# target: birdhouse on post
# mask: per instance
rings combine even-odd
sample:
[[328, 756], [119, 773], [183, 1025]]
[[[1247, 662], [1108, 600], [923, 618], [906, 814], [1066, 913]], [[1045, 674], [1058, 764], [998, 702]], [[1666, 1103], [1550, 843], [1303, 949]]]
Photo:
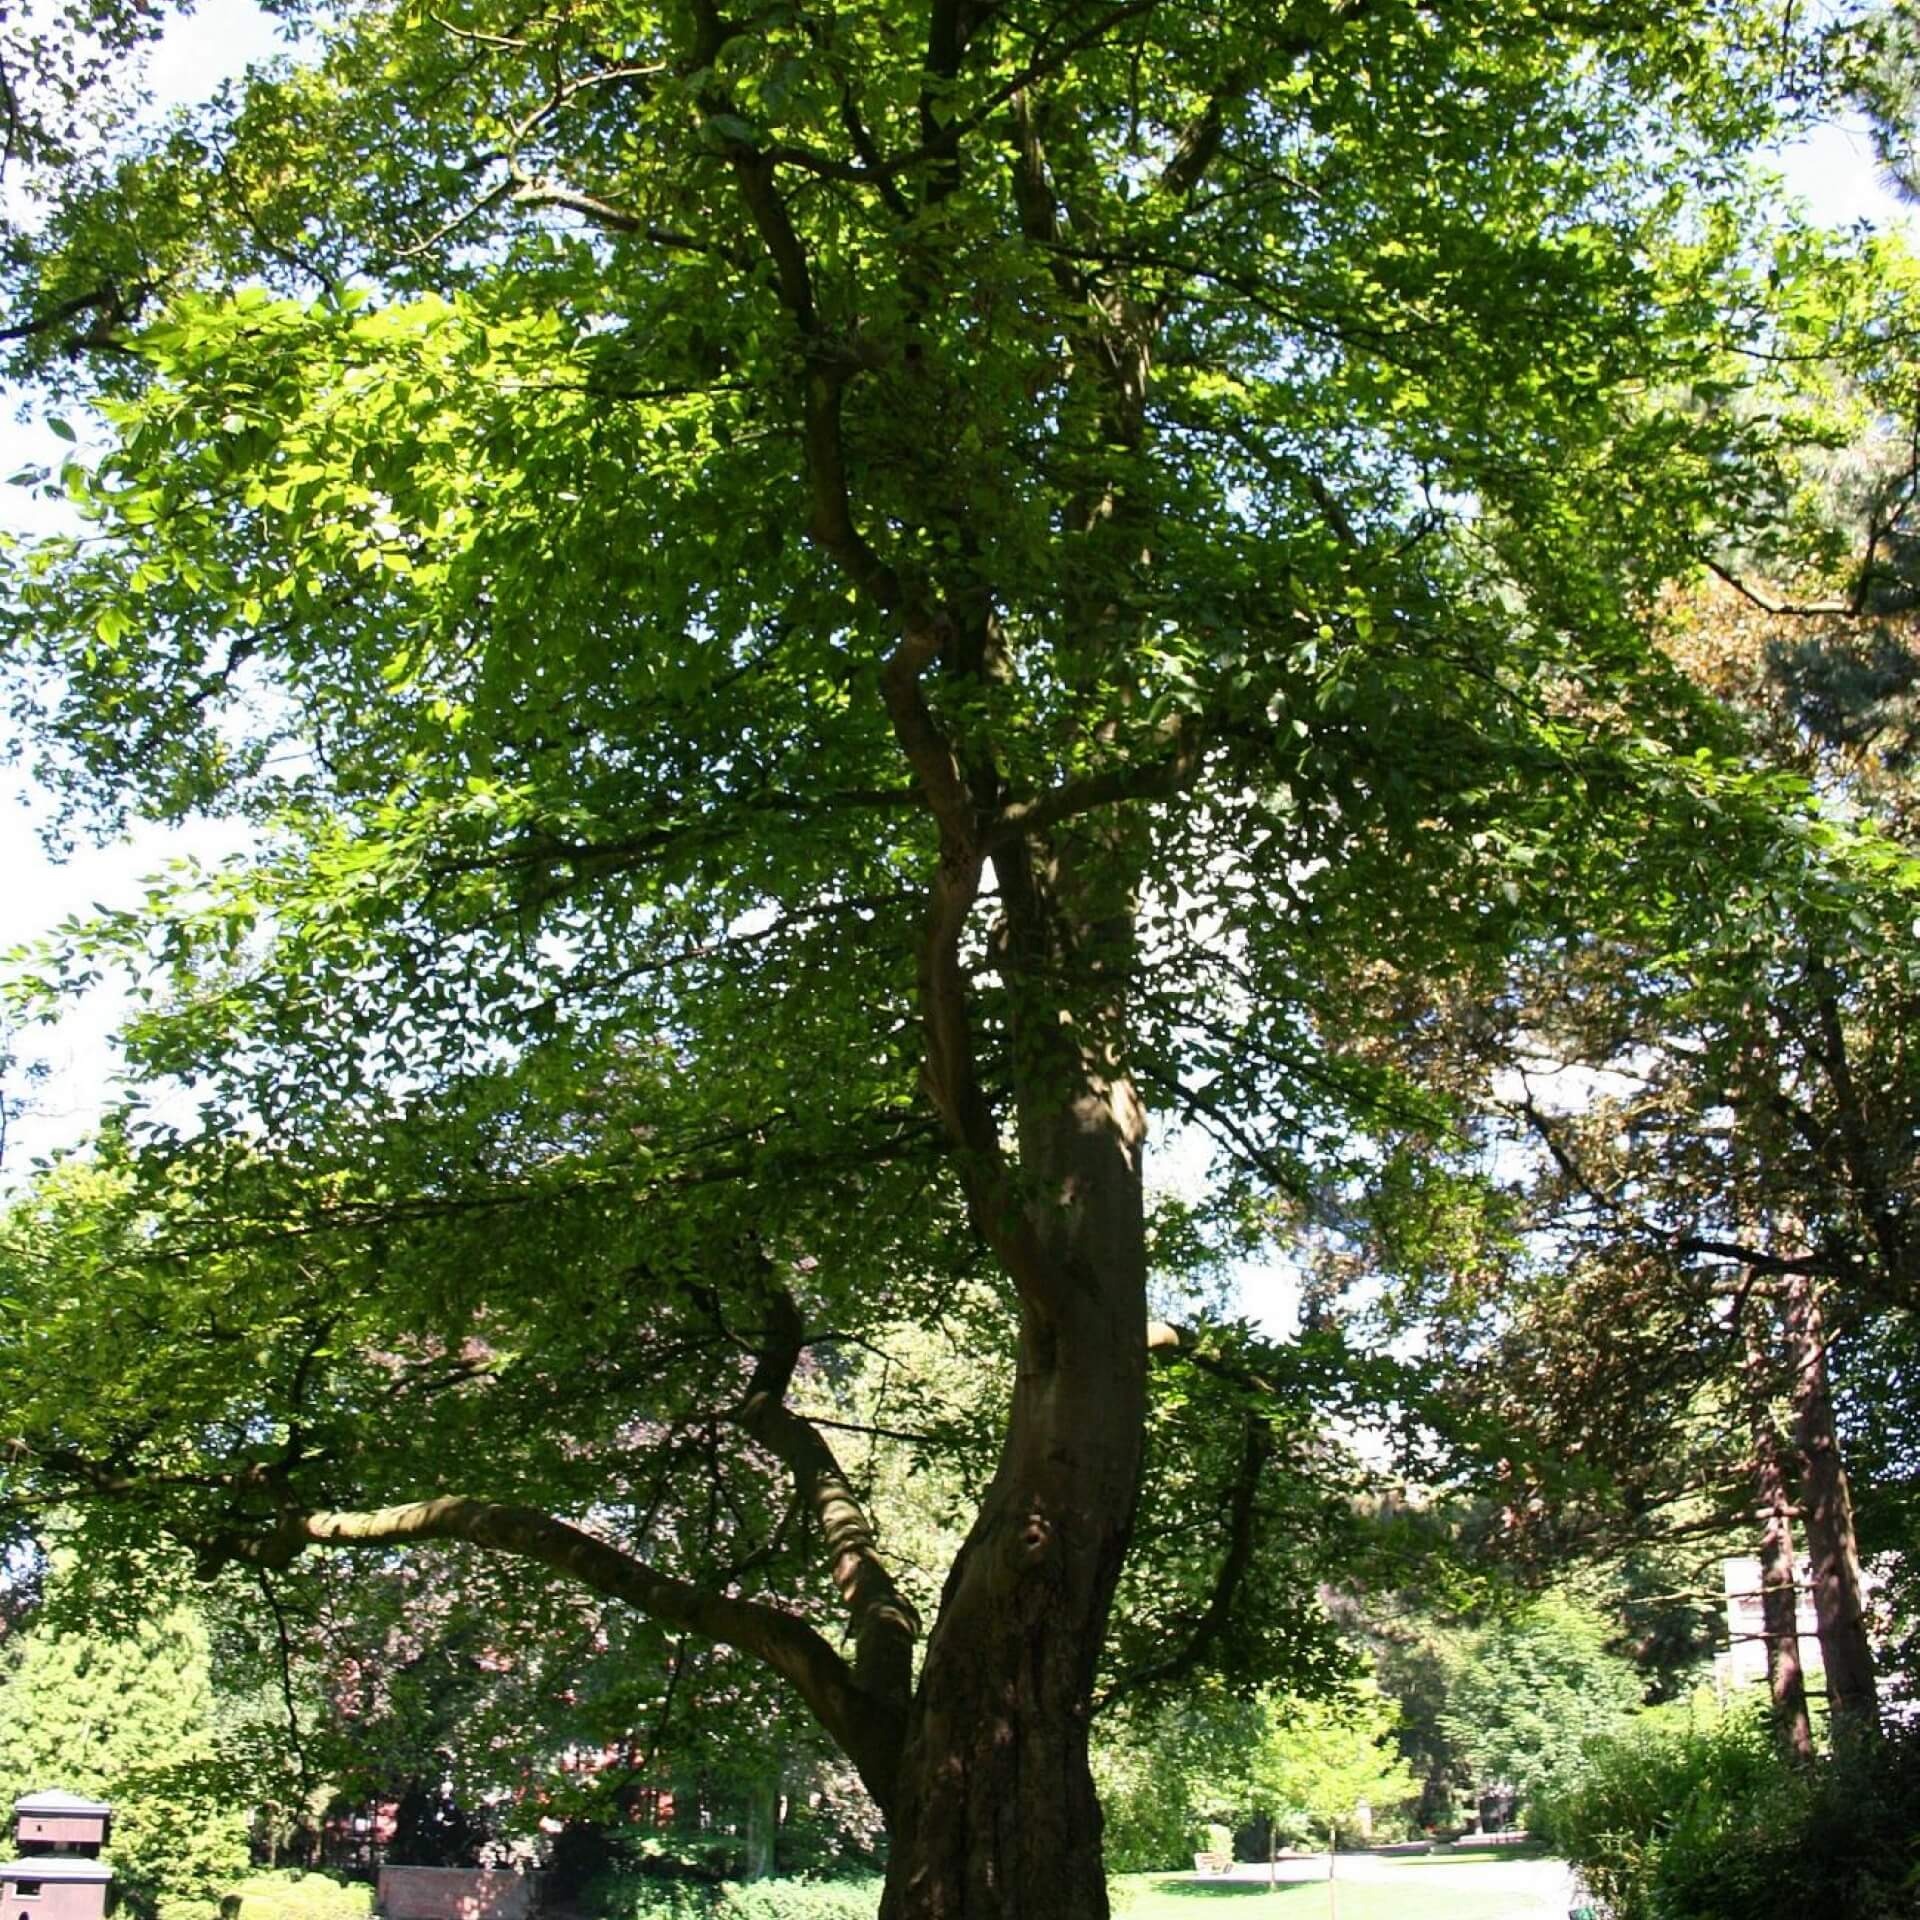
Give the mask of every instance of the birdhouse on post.
[[15, 1845], [20, 1857], [0, 1865], [0, 1920], [104, 1920], [114, 1870], [97, 1857], [109, 1834], [111, 1810], [108, 1804], [55, 1790], [32, 1793], [14, 1803]]

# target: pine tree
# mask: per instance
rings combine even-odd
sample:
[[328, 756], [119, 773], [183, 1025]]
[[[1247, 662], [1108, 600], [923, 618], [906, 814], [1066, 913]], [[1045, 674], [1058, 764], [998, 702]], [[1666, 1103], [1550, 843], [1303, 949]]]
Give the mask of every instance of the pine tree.
[[105, 1798], [114, 1808], [109, 1848], [121, 1900], [143, 1915], [162, 1913], [166, 1920], [198, 1920], [246, 1866], [245, 1817], [214, 1799], [202, 1769], [213, 1756], [210, 1657], [207, 1630], [192, 1609], [177, 1607], [122, 1633], [94, 1632], [49, 1615], [22, 1636], [0, 1691], [0, 1807], [35, 1789], [55, 1787]]

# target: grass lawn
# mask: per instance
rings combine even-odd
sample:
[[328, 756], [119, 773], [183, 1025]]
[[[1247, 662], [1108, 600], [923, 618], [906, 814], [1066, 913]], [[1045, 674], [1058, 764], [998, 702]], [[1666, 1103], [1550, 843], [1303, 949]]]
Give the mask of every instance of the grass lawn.
[[1542, 1896], [1448, 1885], [1438, 1872], [1384, 1882], [1336, 1882], [1337, 1909], [1331, 1907], [1326, 1881], [1285, 1883], [1270, 1889], [1263, 1883], [1204, 1881], [1152, 1875], [1123, 1876], [1114, 1883], [1115, 1920], [1265, 1920], [1560, 1920], [1555, 1908]]

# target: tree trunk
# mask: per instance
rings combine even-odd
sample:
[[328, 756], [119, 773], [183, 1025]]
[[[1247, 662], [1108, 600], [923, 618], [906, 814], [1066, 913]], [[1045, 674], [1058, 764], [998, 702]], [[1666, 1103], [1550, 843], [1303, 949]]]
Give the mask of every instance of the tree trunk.
[[1784, 1755], [1800, 1762], [1812, 1758], [1811, 1728], [1798, 1639], [1795, 1570], [1787, 1488], [1777, 1445], [1770, 1436], [1756, 1463], [1762, 1528], [1760, 1542], [1761, 1605], [1775, 1743]]
[[1828, 1377], [1823, 1324], [1813, 1282], [1804, 1275], [1792, 1275], [1786, 1283], [1787, 1346], [1793, 1374], [1794, 1438], [1800, 1457], [1803, 1517], [1811, 1569], [1811, 1586], [1835, 1739], [1878, 1726], [1877, 1693], [1873, 1655], [1866, 1628], [1859, 1561], [1849, 1491], [1837, 1439]]
[[770, 1877], [775, 1872], [775, 1849], [779, 1818], [779, 1776], [775, 1774], [753, 1782], [749, 1788], [744, 1837], [743, 1880], [750, 1882]]
[[1106, 1351], [1099, 1366], [1080, 1360], [1065, 1341], [1049, 1366], [1031, 1329], [1023, 1338], [1013, 1423], [996, 1479], [948, 1583], [912, 1711], [896, 1804], [883, 1920], [1102, 1920], [1107, 1911], [1100, 1814], [1088, 1765], [1087, 1742], [1095, 1668], [1135, 1502], [1143, 1406], [1143, 1340], [1130, 1315], [1107, 1339], [1089, 1329], [1087, 1338]]
[[1055, 1280], [1024, 1300], [1012, 1408], [998, 1468], [971, 1533], [949, 1576], [911, 1711], [895, 1800], [882, 1920], [1100, 1920], [1108, 1913], [1099, 1812], [1086, 1751], [1095, 1671], [1136, 1505], [1145, 1407], [1145, 1258], [1140, 1166], [1144, 1122], [1127, 1084], [1088, 1071], [1082, 1092], [1024, 1130], [1027, 1167], [1043, 1174], [1048, 1197], [1031, 1211]]
[[1762, 1341], [1749, 1337], [1748, 1362], [1754, 1470], [1758, 1495], [1760, 1596], [1775, 1744], [1784, 1755], [1798, 1762], [1812, 1757], [1812, 1736], [1798, 1639], [1795, 1565], [1787, 1474], [1772, 1404], [1778, 1364]]

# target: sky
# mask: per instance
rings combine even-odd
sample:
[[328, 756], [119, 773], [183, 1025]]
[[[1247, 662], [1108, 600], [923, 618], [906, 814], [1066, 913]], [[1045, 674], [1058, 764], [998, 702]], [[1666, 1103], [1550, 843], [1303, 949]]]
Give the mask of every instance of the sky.
[[[102, 847], [81, 844], [68, 859], [50, 859], [41, 837], [52, 810], [22, 767], [0, 764], [0, 954], [42, 937], [64, 921], [103, 905], [122, 906], [139, 898], [141, 879], [183, 852], [214, 859], [233, 842], [209, 831], [182, 834], [151, 829]], [[24, 1176], [34, 1158], [77, 1141], [97, 1115], [113, 1067], [108, 1040], [120, 1001], [104, 993], [63, 1020], [58, 1030], [26, 1032], [15, 1039], [20, 1059], [45, 1062], [50, 1077], [28, 1093], [32, 1109], [12, 1122], [0, 1159], [0, 1189]], [[275, 23], [249, 0], [204, 0], [192, 15], [175, 19], [150, 56], [145, 77], [157, 111], [208, 97], [222, 82], [284, 50]], [[44, 425], [45, 407], [9, 394], [0, 405], [0, 478], [30, 464], [57, 465], [67, 446]], [[0, 487], [0, 524], [14, 531], [50, 528], [58, 512], [21, 489]], [[75, 417], [85, 450], [85, 419]]]
[[[48, 803], [21, 768], [0, 764], [0, 953], [41, 937], [59, 923], [100, 903], [125, 906], [138, 898], [140, 879], [183, 851], [214, 859], [234, 843], [208, 831], [184, 834], [147, 830], [104, 847], [83, 846], [61, 862], [49, 858], [40, 841]], [[48, 1077], [28, 1092], [29, 1110], [11, 1123], [0, 1160], [0, 1190], [23, 1177], [36, 1157], [77, 1142], [94, 1118], [110, 1083], [113, 1062], [108, 1040], [119, 1002], [104, 992], [63, 1019], [58, 1028], [14, 1036], [19, 1057], [44, 1061]], [[283, 50], [274, 25], [250, 0], [204, 0], [193, 15], [175, 20], [150, 60], [147, 78], [157, 109], [206, 97], [220, 82]], [[1864, 129], [1833, 125], [1779, 158], [1788, 186], [1829, 223], [1906, 224], [1912, 215], [1892, 199], [1878, 178]], [[27, 401], [23, 420], [0, 419], [0, 476], [31, 462], [56, 463], [66, 448], [43, 425], [43, 410]], [[1284, 1270], [1244, 1277], [1249, 1308], [1270, 1319], [1284, 1319], [1292, 1285]], [[24, 528], [43, 512], [21, 489], [0, 488], [0, 524]], [[1176, 1148], [1168, 1170], [1181, 1185], [1201, 1176], [1196, 1156]]]

